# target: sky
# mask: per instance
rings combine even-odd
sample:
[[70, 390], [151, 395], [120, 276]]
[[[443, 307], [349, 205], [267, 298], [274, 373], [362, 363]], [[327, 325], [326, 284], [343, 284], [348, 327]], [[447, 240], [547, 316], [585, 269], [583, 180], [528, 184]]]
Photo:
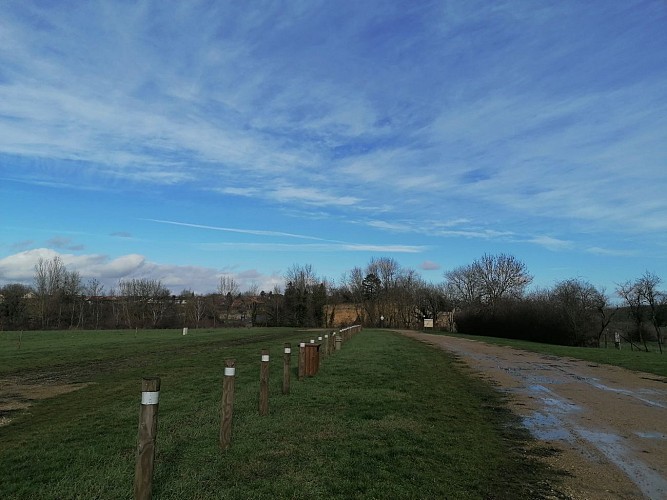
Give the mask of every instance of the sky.
[[103, 282], [108, 292], [121, 279], [156, 278], [175, 293], [187, 288], [199, 293], [213, 292], [222, 276], [233, 277], [243, 289], [282, 286], [289, 267], [311, 265], [317, 275], [335, 282], [354, 266], [364, 268], [373, 258], [388, 257], [437, 284], [446, 272], [488, 254], [511, 254], [526, 264], [535, 288], [549, 287], [562, 280], [578, 277], [608, 291], [650, 270], [667, 282], [667, 2], [663, 0], [581, 0], [297, 1], [136, 1], [0, 0], [0, 283], [32, 283], [36, 261], [60, 256], [68, 269]]

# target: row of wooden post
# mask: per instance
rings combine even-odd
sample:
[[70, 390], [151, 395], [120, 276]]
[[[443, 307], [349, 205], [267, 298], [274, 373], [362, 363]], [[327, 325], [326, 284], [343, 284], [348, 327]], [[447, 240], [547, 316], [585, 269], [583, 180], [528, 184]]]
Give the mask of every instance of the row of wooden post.
[[[158, 406], [161, 382], [159, 377], [142, 379], [142, 392], [136, 454], [134, 489], [134, 498], [144, 500], [151, 498], [157, 428]], [[225, 363], [222, 392], [221, 413], [221, 423], [219, 437], [220, 446], [222, 450], [229, 448], [231, 441], [236, 372], [235, 359], [226, 359]], [[323, 346], [322, 355], [327, 356], [341, 349], [343, 342], [349, 340], [353, 334], [361, 331], [361, 326], [358, 325], [318, 337], [318, 349]], [[269, 389], [269, 365], [270, 357], [268, 349], [262, 349], [261, 354], [259, 403], [259, 415], [268, 415]], [[282, 394], [289, 394], [290, 390], [291, 355], [291, 344], [284, 343]], [[298, 377], [301, 381], [307, 375], [306, 343], [302, 341], [299, 345]], [[315, 339], [310, 339], [310, 345], [315, 344]]]

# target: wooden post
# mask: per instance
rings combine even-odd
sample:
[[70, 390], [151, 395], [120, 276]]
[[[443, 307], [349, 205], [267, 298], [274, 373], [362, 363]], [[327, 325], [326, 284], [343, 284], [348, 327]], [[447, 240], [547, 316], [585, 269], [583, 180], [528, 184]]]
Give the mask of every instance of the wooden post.
[[298, 379], [301, 380], [304, 378], [305, 374], [305, 345], [307, 345], [304, 342], [300, 343], [299, 351], [298, 372]]
[[336, 336], [335, 345], [335, 350], [337, 351], [341, 350], [342, 344], [342, 340], [341, 336]]
[[142, 393], [139, 422], [136, 454], [134, 488], [134, 498], [140, 500], [147, 500], [152, 498], [152, 486], [155, 452], [155, 445], [157, 429], [158, 406], [160, 386], [160, 377], [142, 379]]
[[323, 349], [321, 349], [322, 356], [324, 357], [328, 355], [329, 353], [329, 335], [327, 334], [324, 335]]
[[291, 359], [291, 343], [285, 343], [284, 348], [284, 366], [283, 375], [282, 394], [289, 394], [290, 390], [290, 381]]
[[269, 352], [267, 349], [263, 349], [261, 353], [260, 383], [259, 408], [259, 414], [262, 416], [268, 415], [269, 380]]
[[219, 438], [220, 446], [222, 450], [226, 450], [231, 445], [232, 426], [233, 410], [235, 387], [235, 359], [226, 359], [225, 363], [223, 383], [221, 409], [221, 422]]

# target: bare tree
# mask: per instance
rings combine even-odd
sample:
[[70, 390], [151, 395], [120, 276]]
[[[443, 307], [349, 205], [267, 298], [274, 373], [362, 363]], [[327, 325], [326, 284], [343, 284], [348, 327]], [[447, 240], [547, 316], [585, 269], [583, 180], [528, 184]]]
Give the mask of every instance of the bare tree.
[[661, 323], [665, 320], [665, 307], [667, 303], [665, 299], [665, 293], [657, 290], [657, 287], [661, 284], [661, 279], [656, 275], [647, 271], [638, 279], [637, 284], [638, 288], [643, 299], [648, 307], [648, 314], [650, 322], [654, 329], [656, 336], [660, 352], [662, 355], [662, 344], [660, 328]]
[[143, 328], [147, 326], [157, 327], [164, 315], [171, 302], [171, 295], [169, 290], [162, 285], [161, 281], [149, 279], [131, 279], [129, 280], [120, 280], [118, 284], [119, 295], [122, 299], [123, 310], [126, 321], [129, 328], [141, 326]]
[[326, 290], [324, 285], [317, 276], [311, 264], [300, 266], [295, 264], [288, 269], [284, 277], [286, 284], [284, 305], [286, 318], [289, 324], [296, 326], [319, 326], [323, 323], [324, 309], [326, 302]]
[[482, 299], [494, 312], [500, 299], [507, 297], [518, 298], [522, 296], [527, 286], [532, 281], [532, 277], [528, 272], [525, 264], [511, 255], [502, 254], [496, 255], [490, 255], [486, 254], [472, 264], [482, 293]]
[[341, 279], [341, 289], [348, 295], [349, 299], [354, 305], [356, 315], [365, 325], [364, 288], [364, 275], [363, 270], [359, 267], [355, 267], [348, 272], [344, 274]]
[[482, 285], [476, 270], [476, 268], [472, 265], [458, 267], [450, 271], [445, 272], [445, 285], [448, 294], [454, 301], [457, 306], [461, 307], [480, 306], [482, 301]]
[[65, 283], [67, 272], [66, 268], [59, 256], [55, 256], [52, 260], [45, 260], [40, 258], [35, 266], [34, 282], [34, 286], [38, 307], [38, 314], [42, 328], [48, 328], [52, 326], [59, 327], [62, 310], [62, 294]]
[[600, 309], [604, 307], [606, 301], [602, 293], [591, 284], [579, 279], [570, 279], [557, 283], [553, 291], [552, 295], [565, 322], [570, 336], [569, 342], [573, 345], [582, 345], [586, 343], [586, 339], [596, 333], [598, 344], [602, 332], [597, 332], [596, 323]]
[[641, 287], [638, 281], [632, 282], [628, 281], [618, 286], [616, 292], [625, 302], [629, 309], [629, 315], [635, 326], [635, 330], [640, 340], [644, 346], [645, 351], [648, 352], [648, 348], [643, 333], [644, 310], [643, 303], [643, 295]]
[[88, 280], [84, 290], [87, 296], [87, 302], [91, 308], [91, 312], [93, 319], [94, 328], [97, 329], [99, 328], [102, 305], [102, 298], [104, 287], [98, 279], [92, 278]]
[[235, 298], [238, 296], [240, 289], [239, 283], [231, 276], [224, 275], [220, 277], [218, 285], [217, 291], [221, 298], [225, 314], [225, 320], [228, 321], [232, 306]]

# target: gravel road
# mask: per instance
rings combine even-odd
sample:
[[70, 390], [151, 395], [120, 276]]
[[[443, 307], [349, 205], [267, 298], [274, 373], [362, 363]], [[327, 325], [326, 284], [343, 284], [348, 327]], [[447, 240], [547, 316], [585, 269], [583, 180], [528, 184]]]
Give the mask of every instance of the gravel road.
[[451, 352], [467, 363], [472, 369], [510, 395], [511, 406], [534, 436], [559, 451], [547, 460], [551, 465], [567, 472], [563, 492], [576, 499], [667, 499], [667, 379], [656, 375], [629, 371], [621, 368], [572, 359], [534, 353], [513, 348], [493, 345], [477, 341], [415, 332], [403, 331], [405, 335]]

